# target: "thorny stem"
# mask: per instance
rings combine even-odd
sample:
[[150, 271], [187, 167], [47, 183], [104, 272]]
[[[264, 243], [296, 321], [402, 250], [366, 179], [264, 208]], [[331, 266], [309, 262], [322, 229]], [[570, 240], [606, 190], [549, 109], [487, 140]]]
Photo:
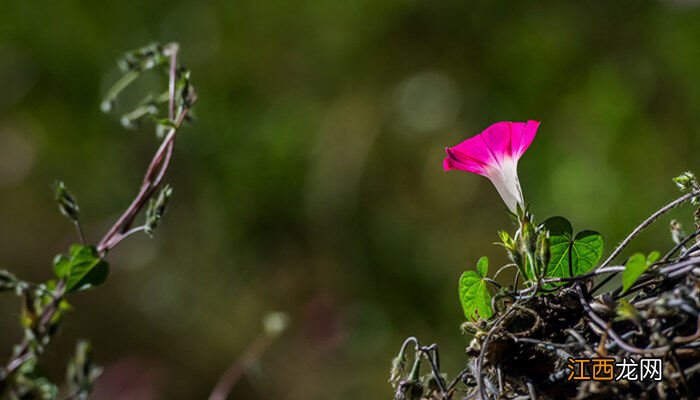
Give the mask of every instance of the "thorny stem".
[[661, 259], [662, 262], [666, 261], [674, 254], [679, 250], [683, 248], [688, 242], [700, 234], [700, 229], [699, 229], [687, 236], [682, 240], [675, 246], [666, 254]]
[[658, 210], [633, 230], [617, 247], [610, 255], [597, 269], [600, 269], [605, 267], [617, 257], [632, 240], [637, 236], [647, 227], [657, 220], [660, 217], [669, 211], [678, 206], [695, 197], [700, 195], [700, 190], [697, 190], [680, 197]]
[[[661, 276], [666, 276], [669, 278], [674, 278], [685, 273], [693, 268], [700, 263], [700, 257], [688, 259], [668, 267], [661, 268], [657, 273]], [[657, 276], [646, 274], [639, 278], [636, 284], [631, 287], [630, 289], [623, 293], [621, 293], [621, 288], [614, 292], [616, 299], [633, 293], [655, 282]]]

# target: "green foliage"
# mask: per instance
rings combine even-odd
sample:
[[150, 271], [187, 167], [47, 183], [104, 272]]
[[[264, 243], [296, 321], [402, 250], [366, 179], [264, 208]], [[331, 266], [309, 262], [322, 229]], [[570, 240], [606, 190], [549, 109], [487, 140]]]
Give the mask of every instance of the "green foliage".
[[560, 278], [579, 275], [587, 272], [594, 268], [602, 256], [604, 243], [602, 236], [597, 232], [588, 230], [580, 232], [573, 238], [573, 229], [570, 222], [563, 217], [552, 217], [543, 222], [542, 226], [549, 231], [549, 241], [550, 257], [547, 269], [547, 276]]
[[674, 183], [683, 191], [694, 191], [700, 189], [700, 185], [694, 173], [687, 171], [678, 176], [673, 179]]
[[168, 184], [161, 189], [159, 194], [155, 199], [151, 199], [148, 207], [146, 211], [146, 222], [144, 226], [144, 230], [148, 235], [152, 236], [154, 231], [158, 226], [165, 212], [168, 203], [172, 195], [172, 189]]
[[101, 259], [95, 247], [88, 245], [73, 245], [70, 249], [69, 256], [59, 255], [54, 259], [54, 271], [57, 277], [66, 281], [66, 289], [68, 292], [85, 290], [102, 284], [107, 278], [109, 271], [109, 267], [107, 262]]
[[634, 284], [637, 280], [653, 263], [657, 261], [660, 256], [659, 252], [655, 251], [646, 256], [641, 253], [636, 253], [631, 256], [626, 263], [625, 268], [622, 274], [622, 282], [623, 292], [628, 291]]
[[477, 264], [477, 269], [478, 273], [474, 271], [465, 271], [461, 276], [459, 282], [459, 295], [465, 317], [470, 320], [474, 321], [479, 318], [488, 319], [493, 315], [493, 311], [491, 307], [491, 296], [486, 286], [485, 276], [488, 271], [488, 257], [481, 257]]
[[169, 58], [168, 56], [164, 54], [164, 47], [160, 44], [156, 42], [127, 52], [117, 61], [118, 66], [123, 72], [127, 73], [131, 71], [144, 71], [149, 70], [161, 65], [167, 65]]
[[[595, 267], [602, 257], [604, 244], [603, 238], [598, 232], [587, 230], [575, 235], [571, 224], [565, 217], [553, 217], [546, 220], [541, 224], [535, 224], [529, 211], [518, 208], [517, 212], [511, 214], [519, 228], [513, 236], [503, 230], [498, 232], [500, 242], [496, 244], [505, 248], [512, 262], [511, 266], [518, 266], [519, 276], [525, 278], [527, 290], [534, 288], [536, 295], [538, 287], [550, 288], [562, 285], [567, 282], [559, 278], [568, 278], [587, 273]], [[490, 283], [497, 286], [503, 291], [508, 292], [507, 288], [502, 287], [496, 282], [486, 277], [488, 270], [488, 258], [482, 257], [477, 264], [476, 271], [467, 271], [462, 274], [459, 283], [459, 296], [466, 317], [473, 321], [479, 318], [488, 319], [493, 315], [491, 296], [485, 284]], [[517, 289], [518, 279], [517, 277], [512, 287]], [[547, 283], [542, 281], [548, 279]]]
[[[102, 257], [130, 235], [140, 232], [152, 233], [160, 223], [172, 192], [171, 186], [166, 185], [154, 196], [168, 168], [176, 132], [187, 118], [196, 95], [190, 81], [190, 73], [177, 61], [178, 44], [172, 43], [164, 46], [154, 44], [128, 53], [119, 63], [126, 73], [108, 92], [102, 107], [105, 112], [113, 109], [118, 95], [144, 71], [161, 67], [169, 79], [168, 90], [163, 94], [151, 94], [134, 110], [124, 115], [121, 124], [132, 128], [147, 116], [157, 121], [158, 132], [168, 132], [152, 159], [144, 179], [146, 185], [96, 245], [88, 245], [79, 222], [80, 210], [76, 200], [61, 181], [55, 181], [54, 196], [61, 213], [75, 224], [82, 243], [71, 246], [67, 255], [59, 255], [54, 258], [53, 267], [56, 278], [40, 283], [25, 282], [6, 271], [0, 269], [0, 291], [14, 291], [22, 300], [20, 323], [24, 331], [22, 342], [16, 346], [11, 359], [5, 366], [0, 366], [0, 398], [23, 399], [56, 399], [58, 394], [57, 386], [37, 372], [37, 362], [61, 324], [63, 316], [71, 307], [66, 298], [68, 294], [89, 289], [102, 284], [108, 277], [109, 265]], [[93, 365], [90, 344], [80, 341], [68, 366], [66, 376], [69, 398], [86, 399], [101, 371]], [[144, 225], [134, 227], [135, 219], [147, 206]]]
[[[27, 399], [46, 400], [54, 400], [58, 398], [59, 392], [57, 386], [44, 377], [37, 373], [36, 368], [37, 360], [33, 358], [21, 366], [19, 373], [16, 377], [16, 381], [15, 390], [1, 398], [9, 400], [23, 400]], [[5, 393], [0, 393], [1, 396]]]
[[[696, 192], [700, 191], [700, 184], [697, 179], [695, 174], [688, 171], [672, 179], [680, 189], [684, 192]], [[691, 199], [691, 204], [698, 207], [695, 212], [694, 217], [694, 224], [696, 229], [700, 229], [700, 196], [693, 196]]]
[[91, 391], [95, 381], [102, 373], [102, 369], [94, 365], [92, 351], [92, 347], [89, 342], [81, 340], [76, 345], [74, 354], [67, 367], [66, 376], [66, 383], [76, 399], [83, 400], [87, 399]]
[[4, 291], [13, 290], [17, 283], [17, 278], [11, 273], [5, 270], [0, 270], [0, 292]]
[[56, 181], [54, 184], [54, 196], [61, 213], [72, 221], [76, 223], [79, 219], [79, 207], [75, 198], [66, 188], [62, 181]]
[[672, 241], [677, 245], [681, 243], [685, 239], [687, 235], [683, 230], [682, 224], [678, 221], [674, 219], [670, 223], [669, 227], [671, 234]]
[[479, 274], [483, 277], [485, 277], [486, 276], [488, 272], [489, 262], [488, 258], [484, 256], [479, 259], [477, 263], [477, 270]]
[[109, 112], [115, 108], [118, 95], [143, 72], [159, 67], [167, 65], [169, 61], [169, 56], [166, 51], [165, 47], [158, 43], [154, 43], [128, 52], [117, 62], [121, 70], [125, 73], [120, 80], [115, 83], [108, 91], [101, 105], [101, 109], [105, 112]]
[[[143, 73], [150, 70], [163, 70], [167, 75], [172, 66], [175, 73], [173, 96], [171, 100], [169, 90], [162, 93], [150, 93], [131, 110], [124, 113], [120, 119], [121, 125], [128, 129], [136, 129], [146, 118], [156, 123], [156, 135], [161, 138], [172, 129], [176, 129], [178, 125], [175, 121], [183, 110], [191, 108], [196, 99], [196, 92], [190, 78], [190, 72], [181, 65], [171, 65], [172, 57], [176, 56], [179, 46], [175, 43], [165, 44], [153, 43], [146, 46], [128, 52], [118, 63], [124, 74], [107, 92], [101, 106], [102, 111], [111, 113], [116, 107], [117, 99], [120, 94]], [[171, 104], [173, 109], [166, 110]], [[190, 118], [185, 114], [186, 119]]]
[[618, 300], [618, 304], [616, 308], [617, 320], [626, 320], [637, 321], [641, 319], [642, 317], [637, 309], [633, 306], [626, 300], [626, 299], [622, 298]]

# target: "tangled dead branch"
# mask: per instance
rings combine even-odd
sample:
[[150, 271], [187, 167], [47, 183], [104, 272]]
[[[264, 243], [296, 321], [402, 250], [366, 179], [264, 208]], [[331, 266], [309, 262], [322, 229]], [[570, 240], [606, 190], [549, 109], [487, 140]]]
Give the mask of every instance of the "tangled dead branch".
[[[700, 234], [700, 229], [682, 239], [658, 261], [651, 264], [627, 291], [613, 280], [626, 268], [622, 265], [608, 266], [630, 240], [625, 240], [609, 259], [589, 273], [573, 277], [550, 279], [541, 281], [554, 286], [538, 285], [516, 291], [517, 283], [492, 298], [494, 317], [473, 323], [467, 322], [463, 327], [474, 335], [466, 351], [469, 361], [464, 370], [449, 380], [440, 369], [437, 345], [423, 346], [414, 338], [407, 339], [393, 365], [391, 381], [396, 389], [395, 400], [440, 399], [672, 399], [692, 399], [700, 397], [700, 250], [700, 243], [693, 239]], [[609, 380], [575, 380], [574, 360], [608, 359], [616, 365], [651, 358], [661, 359], [661, 380], [617, 376]], [[412, 368], [408, 374], [404, 373], [411, 345], [415, 352]], [[422, 364], [427, 365], [429, 373], [421, 378]], [[646, 226], [662, 214], [657, 212]], [[675, 200], [673, 207], [681, 203]]]

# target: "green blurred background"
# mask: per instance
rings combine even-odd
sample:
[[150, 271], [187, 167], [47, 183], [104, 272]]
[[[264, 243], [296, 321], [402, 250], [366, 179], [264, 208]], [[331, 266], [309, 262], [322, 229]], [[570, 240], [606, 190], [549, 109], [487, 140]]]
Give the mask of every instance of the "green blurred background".
[[[606, 236], [609, 249], [646, 215], [679, 194], [669, 178], [684, 170], [697, 168], [700, 139], [700, 2], [691, 0], [590, 2], [532, 2], [379, 0], [333, 1], [88, 1], [2, 0], [0, 7], [0, 265], [32, 281], [49, 278], [52, 257], [75, 240], [73, 228], [56, 211], [49, 184], [62, 178], [80, 201], [87, 235], [95, 242], [133, 196], [157, 142], [150, 127], [135, 132], [122, 129], [117, 118], [99, 112], [100, 97], [118, 74], [114, 61], [123, 51], [155, 41], [178, 41], [200, 95], [195, 123], [180, 134], [169, 179], [176, 191], [167, 218], [154, 239], [134, 238], [111, 254], [112, 276], [102, 288], [73, 297], [74, 310], [50, 350], [44, 363], [53, 379], [62, 380], [64, 361], [77, 338], [91, 339], [105, 371], [94, 399], [204, 399], [224, 369], [261, 333], [261, 319], [271, 310], [288, 312], [292, 325], [233, 391], [235, 399], [389, 399], [388, 372], [390, 361], [407, 335], [440, 344], [445, 369], [458, 372], [468, 338], [459, 333], [462, 314], [456, 294], [457, 277], [483, 254], [491, 256], [493, 266], [506, 260], [495, 245], [496, 230], [512, 228], [502, 203], [486, 179], [471, 174], [442, 172], [444, 150], [498, 120], [542, 120], [537, 138], [519, 164], [523, 190], [536, 216], [566, 215], [578, 229], [595, 228]], [[8, 295], [0, 298], [0, 355], [5, 358], [19, 337], [17, 300]], [[634, 243], [630, 250], [662, 250], [670, 245], [666, 219]], [[674, 214], [690, 223], [689, 209]]]

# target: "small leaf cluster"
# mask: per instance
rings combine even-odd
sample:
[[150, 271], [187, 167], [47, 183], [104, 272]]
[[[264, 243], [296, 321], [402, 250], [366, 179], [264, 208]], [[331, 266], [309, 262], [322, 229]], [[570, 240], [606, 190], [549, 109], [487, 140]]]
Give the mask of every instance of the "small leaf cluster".
[[160, 191], [157, 197], [150, 200], [146, 213], [144, 228], [146, 234], [153, 237], [153, 233], [158, 226], [166, 210], [167, 205], [172, 195], [172, 187], [169, 185], [165, 185]]
[[25, 283], [20, 280], [13, 274], [8, 271], [4, 270], [0, 270], [0, 292], [9, 291], [15, 290], [19, 296], [25, 288], [26, 290]]
[[[694, 173], [687, 171], [676, 177], [673, 180], [680, 190], [684, 192], [692, 192], [700, 190], [700, 184], [697, 179]], [[700, 205], [700, 200], [697, 196], [691, 199], [692, 205]]]
[[[174, 92], [171, 100], [170, 88], [163, 92], [147, 94], [132, 110], [123, 113], [120, 119], [121, 125], [128, 129], [137, 129], [144, 120], [151, 119], [156, 125], [156, 133], [158, 137], [162, 137], [177, 125], [176, 121], [184, 109], [190, 109], [197, 97], [196, 92], [190, 78], [191, 74], [182, 64], [171, 65], [172, 58], [178, 51], [178, 45], [174, 43], [163, 45], [155, 42], [144, 47], [130, 51], [117, 62], [124, 74], [108, 91], [101, 105], [102, 112], [111, 112], [116, 108], [118, 96], [134, 81], [143, 73], [153, 70], [161, 70], [164, 76], [174, 73]], [[190, 118], [188, 113], [186, 119]]]
[[73, 222], [78, 223], [79, 219], [80, 209], [75, 198], [67, 189], [63, 181], [56, 181], [54, 185], [54, 196], [62, 215], [63, 215]]
[[[695, 174], [689, 171], [687, 171], [673, 179], [674, 183], [678, 186], [680, 190], [687, 193], [700, 191], [700, 184]], [[697, 207], [697, 208], [694, 214], [694, 224], [696, 229], [700, 229], [700, 196], [693, 196], [690, 203]]]
[[[518, 267], [518, 275], [510, 290], [517, 290], [519, 277], [523, 277], [526, 286], [536, 293], [539, 288], [553, 288], [566, 284], [566, 279], [584, 274], [592, 270], [599, 262], [603, 254], [604, 240], [598, 232], [587, 230], [579, 232], [575, 235], [572, 225], [566, 218], [558, 216], [550, 218], [539, 224], [533, 223], [533, 217], [529, 212], [518, 207], [517, 213], [511, 214], [518, 228], [513, 236], [505, 231], [498, 231], [500, 242], [496, 244], [505, 248], [511, 263], [502, 267], [501, 270], [510, 266]], [[471, 321], [491, 318], [494, 313], [489, 286], [493, 286], [502, 291], [508, 290], [488, 277], [488, 258], [482, 257], [477, 264], [476, 271], [465, 271], [459, 279], [459, 297], [466, 318]]]
[[37, 359], [33, 358], [22, 365], [15, 377], [15, 385], [12, 390], [4, 394], [2, 385], [0, 385], [0, 395], [2, 399], [13, 400], [35, 399], [40, 400], [53, 400], [58, 398], [59, 392], [58, 387], [48, 379], [37, 372]]
[[68, 364], [66, 372], [66, 382], [70, 391], [76, 399], [81, 400], [87, 399], [93, 388], [95, 381], [102, 374], [102, 369], [94, 364], [92, 348], [91, 344], [87, 341], [81, 340], [76, 345], [74, 354]]
[[[20, 322], [24, 332], [23, 343], [14, 347], [13, 359], [22, 360], [15, 371], [7, 371], [0, 367], [0, 399], [39, 399], [52, 400], [58, 398], [59, 388], [39, 372], [37, 366], [39, 358], [44, 352], [51, 339], [59, 329], [63, 316], [72, 308], [64, 296], [68, 293], [86, 289], [98, 285], [106, 279], [107, 264], [99, 258], [93, 246], [75, 245], [71, 247], [69, 256], [57, 256], [54, 265], [56, 278], [37, 284], [24, 281], [5, 271], [0, 271], [0, 291], [12, 291], [22, 299], [21, 305]], [[74, 394], [74, 398], [88, 398], [79, 394], [80, 390], [74, 390], [69, 381], [68, 385]], [[89, 378], [93, 380], [99, 375], [92, 371]], [[96, 370], [94, 365], [90, 365], [89, 370]], [[84, 383], [81, 387], [89, 389]]]
[[[124, 74], [109, 90], [101, 107], [106, 112], [115, 109], [117, 96], [144, 72], [161, 68], [169, 79], [168, 91], [149, 94], [135, 109], [124, 114], [121, 120], [124, 126], [134, 128], [144, 119], [148, 117], [156, 121], [156, 132], [161, 136], [168, 131], [169, 135], [154, 157], [145, 179], [150, 186], [148, 191], [142, 191], [97, 245], [88, 244], [80, 224], [80, 208], [76, 198], [60, 180], [53, 185], [54, 195], [59, 211], [74, 224], [78, 231], [80, 242], [71, 246], [66, 254], [58, 254], [53, 261], [54, 277], [42, 283], [27, 282], [4, 270], [0, 270], [0, 292], [13, 292], [23, 300], [20, 321], [24, 333], [22, 342], [16, 346], [9, 361], [0, 367], [0, 399], [56, 399], [59, 394], [58, 387], [38, 372], [38, 360], [61, 325], [63, 317], [72, 308], [65, 297], [104, 284], [109, 274], [109, 265], [104, 259], [105, 254], [130, 235], [141, 232], [151, 235], [160, 224], [173, 190], [167, 184], [155, 195], [167, 166], [170, 155], [164, 149], [171, 151], [175, 133], [182, 122], [188, 118], [189, 110], [196, 99], [196, 93], [190, 81], [190, 73], [177, 60], [178, 44], [172, 43], [167, 45], [153, 44], [127, 53], [118, 63]], [[75, 352], [67, 367], [66, 382], [70, 398], [86, 399], [101, 371], [93, 363], [91, 346], [82, 340], [77, 344]], [[134, 219], [147, 204], [144, 224], [133, 228]]]

